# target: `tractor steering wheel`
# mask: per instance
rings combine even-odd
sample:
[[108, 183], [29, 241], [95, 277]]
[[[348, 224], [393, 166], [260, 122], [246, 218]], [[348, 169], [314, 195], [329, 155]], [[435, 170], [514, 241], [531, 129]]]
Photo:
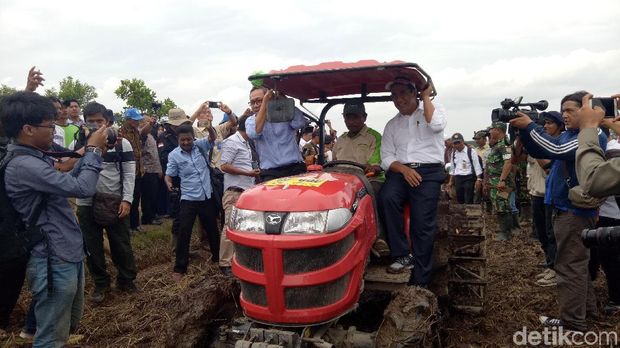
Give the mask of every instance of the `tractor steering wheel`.
[[366, 165], [358, 163], [353, 161], [343, 160], [335, 160], [333, 161], [328, 162], [322, 166], [324, 167], [322, 168], [327, 168], [340, 165], [347, 165], [356, 167], [362, 170], [363, 171], [365, 171], [366, 167]]

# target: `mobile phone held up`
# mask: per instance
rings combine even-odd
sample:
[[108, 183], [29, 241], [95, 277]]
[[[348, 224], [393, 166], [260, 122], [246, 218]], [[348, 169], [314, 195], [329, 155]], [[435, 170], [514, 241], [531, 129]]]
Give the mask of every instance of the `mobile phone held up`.
[[590, 100], [590, 105], [593, 109], [596, 105], [600, 107], [605, 111], [605, 118], [615, 118], [618, 114], [618, 106], [616, 100], [610, 97], [597, 97]]
[[208, 103], [208, 107], [211, 108], [219, 108], [221, 104], [221, 102], [217, 102], [209, 101]]

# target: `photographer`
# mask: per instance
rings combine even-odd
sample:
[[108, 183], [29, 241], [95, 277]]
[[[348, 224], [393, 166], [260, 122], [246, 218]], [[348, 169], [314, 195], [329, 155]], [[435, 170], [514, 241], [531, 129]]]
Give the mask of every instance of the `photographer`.
[[[103, 170], [100, 172], [96, 187], [97, 192], [94, 197], [77, 199], [77, 214], [84, 239], [85, 247], [88, 252], [87, 265], [96, 287], [91, 294], [91, 301], [95, 303], [101, 303], [110, 289], [110, 276], [107, 271], [103, 243], [103, 229], [107, 232], [113, 264], [117, 270], [116, 284], [119, 291], [132, 292], [137, 290], [133, 282], [137, 272], [131, 244], [129, 228], [129, 216], [133, 199], [133, 194], [135, 178], [135, 163], [133, 150], [128, 140], [113, 141], [108, 134], [108, 150], [103, 159]], [[98, 128], [105, 125], [112, 127], [113, 119], [108, 118], [105, 106], [98, 103], [93, 102], [86, 105], [83, 110], [86, 125], [90, 128]]]
[[[547, 326], [563, 326], [566, 330], [587, 331], [586, 315], [596, 316], [598, 312], [592, 285], [588, 275], [589, 250], [581, 243], [580, 234], [583, 229], [593, 228], [597, 212], [596, 208], [578, 208], [568, 199], [569, 189], [578, 185], [575, 169], [575, 156], [580, 123], [577, 113], [587, 92], [579, 91], [564, 97], [561, 102], [562, 113], [566, 129], [559, 137], [555, 138], [547, 134], [541, 126], [532, 121], [529, 116], [521, 112], [517, 113], [518, 117], [510, 121], [511, 125], [520, 129], [520, 137], [529, 154], [534, 158], [554, 159], [546, 184], [546, 203], [553, 206], [555, 215], [553, 223], [557, 247], [555, 269], [558, 280], [558, 298], [560, 310], [560, 319], [555, 319], [541, 316], [540, 321]], [[600, 131], [598, 140], [601, 147], [606, 148], [606, 137]]]
[[[617, 134], [620, 134], [620, 117], [610, 118], [604, 118], [604, 111], [598, 107], [592, 108], [589, 104], [592, 95], [588, 94], [583, 97], [582, 106], [578, 112], [579, 117], [582, 118], [581, 131], [578, 138], [579, 144], [577, 152], [577, 176], [585, 193], [589, 194], [596, 197], [604, 197], [610, 195], [620, 195], [620, 159], [614, 158], [606, 161], [604, 150], [597, 141], [598, 127], [601, 124], [612, 130]], [[620, 93], [612, 96], [620, 106]]]
[[[21, 92], [3, 98], [0, 113], [0, 119], [7, 136], [12, 137], [15, 142], [8, 147], [8, 153], [14, 152], [19, 155], [6, 166], [5, 189], [12, 205], [25, 223], [41, 208], [36, 230], [44, 231], [45, 238], [35, 245], [28, 257], [26, 272], [33, 299], [36, 303], [35, 313], [37, 324], [33, 347], [59, 347], [65, 344], [71, 329], [76, 329], [83, 310], [84, 275], [83, 270], [84, 249], [82, 235], [67, 197], [87, 198], [93, 195], [101, 166], [101, 155], [106, 149], [106, 128], [102, 127], [89, 138], [84, 156], [70, 173], [61, 173], [54, 169], [52, 160], [45, 153], [52, 144], [56, 110], [49, 99], [33, 93]], [[4, 281], [1, 290], [6, 291]]]

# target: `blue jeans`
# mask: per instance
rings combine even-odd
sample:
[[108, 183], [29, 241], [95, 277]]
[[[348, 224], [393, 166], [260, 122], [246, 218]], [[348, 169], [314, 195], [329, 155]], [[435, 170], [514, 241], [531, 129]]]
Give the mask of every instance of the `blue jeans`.
[[51, 256], [51, 262], [53, 282], [53, 291], [48, 294], [47, 269], [47, 259], [32, 256], [28, 263], [26, 276], [30, 287], [35, 305], [35, 315], [37, 324], [33, 347], [63, 347], [70, 334], [71, 329], [75, 330], [83, 312], [84, 298], [84, 273], [83, 262], [73, 263], [64, 261], [56, 257]]
[[513, 191], [510, 193], [509, 200], [511, 208], [513, 214], [518, 213], [519, 213], [519, 211], [516, 204], [516, 193], [517, 192]]

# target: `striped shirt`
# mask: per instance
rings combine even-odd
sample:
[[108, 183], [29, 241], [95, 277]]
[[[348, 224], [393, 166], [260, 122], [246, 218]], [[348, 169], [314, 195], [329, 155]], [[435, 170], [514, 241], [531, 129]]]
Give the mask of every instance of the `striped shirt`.
[[[104, 155], [103, 168], [100, 173], [96, 188], [97, 192], [121, 194], [122, 189], [122, 200], [132, 204], [136, 172], [134, 154], [132, 147], [128, 140], [123, 138], [122, 141], [122, 152], [119, 157], [115, 148], [108, 150]], [[90, 198], [82, 198], [76, 199], [77, 206], [92, 206], [92, 197]], [[123, 181], [121, 187], [121, 181], [119, 163], [120, 159], [123, 172]]]

